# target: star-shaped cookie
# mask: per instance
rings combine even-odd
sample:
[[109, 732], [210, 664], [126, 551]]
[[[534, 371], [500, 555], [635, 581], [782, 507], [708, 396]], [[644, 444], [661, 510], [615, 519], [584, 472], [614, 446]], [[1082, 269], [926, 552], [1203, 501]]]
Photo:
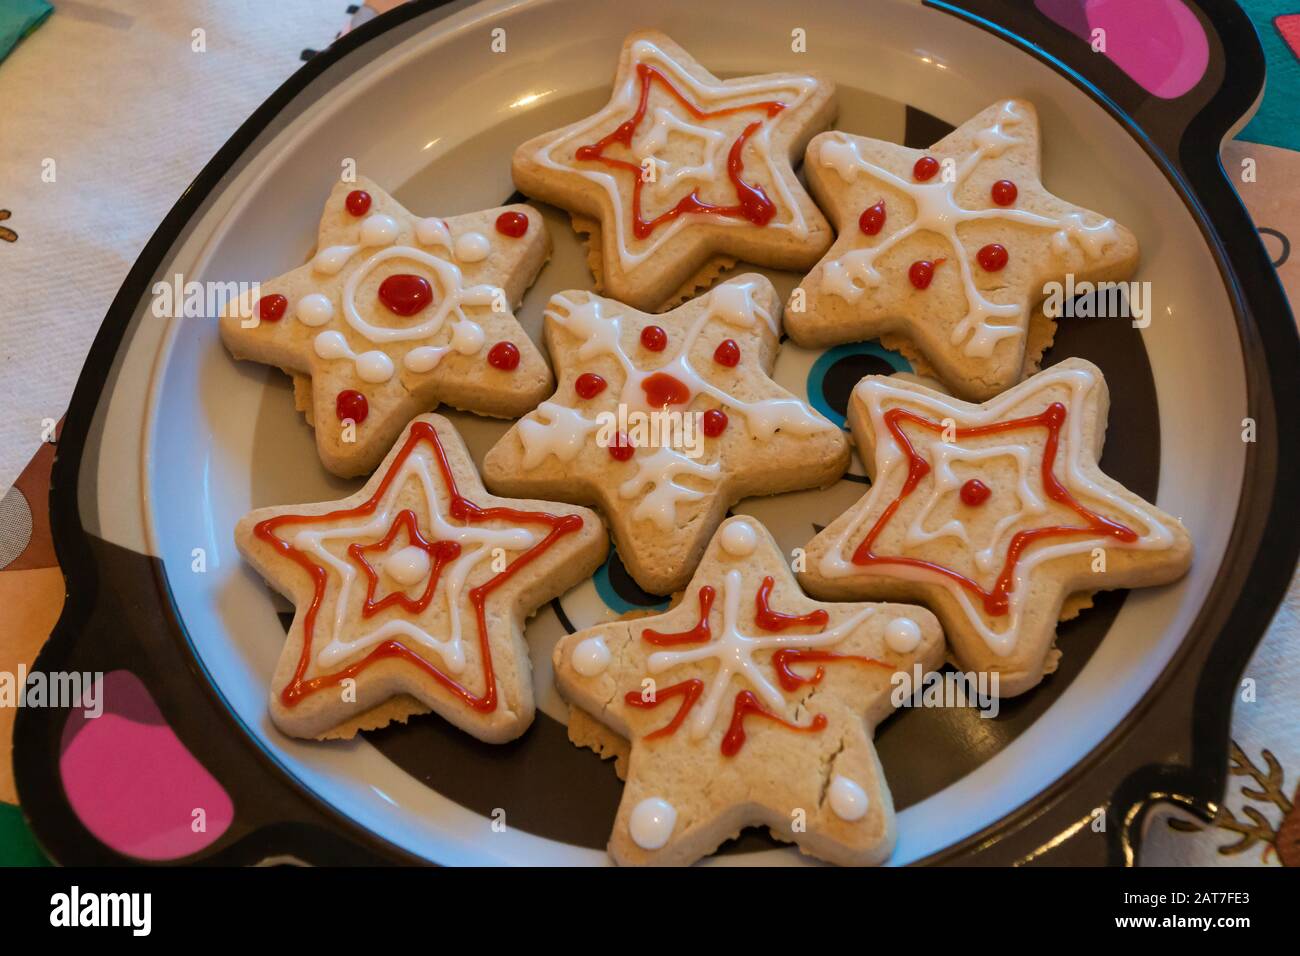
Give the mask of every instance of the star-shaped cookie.
[[1023, 100], [1009, 100], [990, 106], [925, 151], [836, 131], [817, 136], [808, 146], [804, 168], [812, 192], [838, 228], [836, 243], [793, 295], [802, 307], [787, 309], [786, 328], [796, 343], [812, 348], [894, 334], [920, 353], [955, 394], [974, 401], [992, 397], [1035, 369], [1026, 365], [1026, 341], [1032, 312], [1047, 295], [1046, 285], [1072, 274], [1077, 282], [1121, 281], [1137, 267], [1138, 247], [1134, 235], [1116, 222], [1051, 195], [1040, 182], [1039, 130], [1035, 107]]
[[646, 29], [629, 35], [623, 44], [610, 103], [594, 115], [524, 143], [515, 151], [512, 167], [515, 183], [522, 192], [599, 222], [601, 291], [647, 312], [658, 308], [715, 256], [732, 257], [775, 268], [806, 270], [828, 249], [832, 238], [829, 226], [792, 171], [811, 135], [828, 126], [835, 116], [834, 84], [824, 76], [787, 73], [719, 80], [664, 34]]
[[284, 733], [304, 738], [344, 737], [431, 710], [477, 738], [492, 743], [514, 739], [528, 727], [535, 715], [530, 665], [522, 624], [535, 609], [591, 575], [604, 559], [608, 541], [599, 517], [587, 509], [544, 501], [503, 499], [485, 493], [461, 437], [446, 419], [426, 413], [409, 424], [381, 466], [362, 490], [342, 501], [263, 508], [244, 516], [235, 531], [242, 555], [298, 607], [271, 684], [270, 716]]
[[726, 510], [742, 497], [824, 486], [838, 479], [849, 463], [849, 447], [844, 433], [769, 378], [778, 348], [780, 303], [771, 283], [761, 275], [747, 273], [665, 314], [650, 315], [588, 292], [570, 291], [553, 296], [545, 315], [545, 338], [560, 381], [555, 394], [514, 426], [486, 455], [482, 469], [488, 486], [499, 493], [538, 496], [601, 506], [610, 524], [623, 563], [642, 589], [667, 594], [684, 586]]
[[1179, 520], [1151, 505], [1101, 472], [1097, 463], [1103, 446], [1109, 401], [1106, 383], [1098, 367], [1073, 357], [1039, 373], [984, 405], [969, 404], [913, 383], [875, 375], [864, 378], [852, 393], [848, 418], [863, 461], [873, 479], [863, 499], [812, 540], [800, 581], [808, 591], [826, 599], [884, 598], [919, 600], [937, 612], [960, 667], [997, 675], [1000, 696], [1015, 696], [1037, 685], [1045, 673], [1064, 599], [1077, 592], [1166, 584], [1183, 576], [1192, 561], [1193, 543]]
[[415, 216], [371, 181], [359, 176], [354, 183], [337, 183], [324, 207], [315, 254], [309, 263], [260, 284], [258, 300], [228, 311], [220, 321], [222, 338], [235, 357], [276, 365], [297, 376], [310, 376], [311, 413], [320, 458], [329, 471], [347, 477], [372, 471], [409, 419], [442, 403], [490, 416], [515, 417], [535, 407], [553, 387], [546, 362], [511, 312], [548, 258], [551, 244], [540, 213], [523, 204], [445, 218]]
[[878, 864], [891, 853], [895, 835], [892, 801], [871, 740], [876, 725], [893, 711], [891, 693], [898, 673], [928, 672], [942, 663], [943, 638], [936, 618], [921, 607], [898, 604], [817, 603], [803, 595], [768, 530], [751, 517], [731, 517], [719, 528], [680, 603], [665, 614], [603, 624], [564, 637], [553, 651], [557, 686], [569, 702], [631, 742], [625, 789], [608, 849], [620, 864], [689, 865], [747, 826], [760, 825], [812, 855], [841, 864]]

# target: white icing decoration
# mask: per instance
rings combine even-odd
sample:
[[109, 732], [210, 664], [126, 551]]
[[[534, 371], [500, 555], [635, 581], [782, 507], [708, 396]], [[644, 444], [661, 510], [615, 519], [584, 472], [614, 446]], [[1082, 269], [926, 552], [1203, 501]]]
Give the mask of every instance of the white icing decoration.
[[869, 799], [863, 788], [854, 781], [842, 775], [836, 774], [830, 782], [827, 792], [827, 798], [833, 813], [845, 822], [854, 822], [864, 817], [869, 807]]
[[391, 379], [395, 371], [393, 360], [385, 353], [374, 349], [355, 356], [355, 367], [359, 378], [366, 382], [376, 384], [382, 383]]
[[914, 651], [921, 641], [921, 631], [919, 625], [908, 617], [897, 617], [888, 622], [884, 631], [884, 635], [887, 646], [895, 652], [905, 654]]
[[740, 571], [734, 569], [727, 572], [723, 580], [723, 625], [718, 636], [704, 644], [681, 650], [656, 651], [648, 656], [647, 667], [651, 674], [660, 674], [678, 665], [712, 659], [717, 663], [706, 693], [687, 718], [686, 726], [692, 738], [699, 739], [706, 735], [715, 722], [721, 702], [728, 692], [734, 674], [748, 683], [760, 698], [779, 713], [786, 708], [786, 700], [779, 689], [765, 676], [766, 662], [761, 665], [753, 659], [756, 652], [784, 648], [820, 648], [835, 644], [850, 633], [874, 611], [871, 607], [864, 608], [833, 627], [811, 634], [793, 634], [749, 635], [738, 630], [738, 621], [743, 579]]
[[757, 533], [749, 522], [742, 520], [733, 520], [724, 527], [721, 533], [720, 541], [723, 551], [734, 557], [747, 557], [753, 553], [757, 544]]
[[432, 370], [450, 350], [450, 346], [419, 346], [406, 353], [403, 360], [405, 367], [412, 372], [421, 373]]
[[[668, 363], [642, 371], [622, 347], [620, 317], [604, 315], [602, 300], [593, 297], [578, 303], [562, 294], [553, 297], [545, 315], [582, 341], [575, 355], [580, 362], [607, 354], [615, 358], [625, 374], [618, 400], [631, 411], [653, 412], [641, 383], [659, 372], [671, 375], [688, 388], [692, 398], [706, 395], [740, 414], [755, 437], [769, 439], [779, 428], [800, 435], [834, 427], [795, 397], [743, 401], [709, 382], [697, 372], [688, 359], [692, 346], [715, 316], [734, 326], [753, 327], [762, 319], [775, 334], [775, 320], [753, 301], [752, 283], [727, 283], [712, 292], [708, 304], [668, 356]], [[618, 493], [626, 499], [645, 495], [635, 506], [632, 517], [650, 520], [665, 531], [674, 525], [678, 502], [701, 500], [705, 492], [676, 483], [676, 477], [687, 474], [713, 482], [721, 475], [719, 464], [702, 465], [671, 447], [635, 451], [636, 474], [622, 482]], [[538, 466], [551, 454], [567, 464], [583, 449], [587, 436], [601, 427], [598, 421], [549, 400], [519, 423], [518, 432], [524, 451], [522, 466], [527, 470]]]
[[[493, 529], [480, 525], [450, 524], [438, 510], [439, 499], [430, 466], [431, 458], [422, 448], [415, 448], [405, 459], [377, 509], [359, 524], [298, 532], [290, 543], [294, 549], [311, 555], [316, 562], [338, 574], [340, 581], [331, 616], [324, 614], [317, 620], [328, 627], [315, 661], [323, 670], [333, 667], [390, 638], [406, 638], [437, 654], [450, 674], [463, 671], [466, 661], [462, 638], [461, 599], [468, 578], [475, 565], [493, 558], [493, 550], [522, 551], [532, 547], [537, 540], [534, 534], [522, 528]], [[442, 636], [434, 636], [413, 622], [405, 619], [391, 619], [373, 630], [345, 638], [348, 616], [354, 609], [350, 598], [358, 570], [354, 562], [324, 546], [330, 540], [352, 541], [381, 538], [390, 527], [401, 491], [410, 479], [417, 480], [429, 508], [428, 529], [430, 539], [455, 541], [461, 545], [461, 554], [443, 569], [438, 582], [450, 617]], [[392, 573], [386, 561], [384, 571]]]
[[[1174, 536], [1148, 505], [1119, 496], [1089, 477], [1081, 463], [1084, 450], [1082, 433], [1087, 396], [1099, 385], [1096, 375], [1088, 369], [1056, 366], [1031, 378], [1033, 392], [1065, 385], [1070, 393], [1055, 463], [1056, 473], [1072, 496], [1087, 506], [1088, 499], [1105, 504], [1109, 516], [1134, 530], [1145, 529], [1136, 542], [1124, 542], [1109, 536], [1077, 535], [1051, 546], [1031, 546], [1016, 564], [1003, 630], [993, 630], [964, 587], [948, 576], [922, 567], [905, 565], [873, 565], [871, 572], [945, 587], [962, 608], [969, 623], [996, 655], [1007, 656], [1014, 651], [1031, 573], [1039, 565], [1061, 557], [1090, 552], [1095, 547], [1159, 550], [1172, 546]], [[1019, 386], [978, 407], [931, 392], [921, 396], [886, 379], [868, 378], [854, 389], [867, 408], [876, 438], [877, 473], [874, 488], [899, 488], [909, 459], [893, 438], [882, 420], [888, 406], [925, 405], [938, 420], [948, 416], [965, 428], [1035, 414], [1023, 411], [1028, 389]], [[1019, 463], [1021, 475], [1017, 485], [1018, 509], [997, 524], [994, 537], [986, 548], [973, 556], [978, 567], [996, 570], [1000, 562], [991, 556], [1005, 553], [1006, 544], [1018, 523], [1045, 510], [1043, 502], [1025, 478], [1027, 453], [1023, 445], [1009, 444], [963, 453], [969, 459], [1008, 455]], [[818, 565], [823, 576], [838, 578], [855, 574], [859, 570], [845, 555], [846, 544], [862, 535], [863, 509], [857, 519], [846, 523], [832, 541]], [[949, 448], [939, 448], [940, 461], [932, 462], [930, 496], [920, 508], [921, 517], [930, 513], [939, 497], [950, 493], [954, 483], [944, 475], [944, 456], [955, 457]], [[917, 518], [907, 532], [906, 542], [925, 541], [948, 535], [969, 544], [965, 528], [958, 522], [949, 522], [933, 532], [924, 532]]]
[[425, 549], [414, 545], [410, 545], [390, 554], [383, 563], [383, 571], [396, 582], [404, 587], [409, 587], [425, 580], [430, 572], [432, 564], [429, 554]]
[[434, 217], [418, 219], [415, 224], [415, 233], [417, 241], [422, 245], [438, 245], [451, 250], [452, 244], [449, 230], [444, 220]]
[[397, 222], [393, 217], [382, 214], [372, 214], [361, 223], [359, 235], [361, 246], [387, 246], [396, 241], [400, 230]]
[[451, 347], [461, 355], [472, 355], [478, 352], [482, 347], [485, 337], [484, 331], [480, 325], [466, 319], [457, 322], [453, 325], [452, 332]]
[[611, 660], [610, 651], [600, 636], [594, 636], [585, 639], [577, 644], [573, 649], [571, 657], [572, 666], [577, 673], [585, 677], [594, 677], [603, 672], [608, 666]]
[[334, 330], [328, 330], [317, 334], [313, 342], [314, 351], [321, 358], [327, 360], [349, 359], [353, 361], [358, 377], [367, 383], [380, 384], [389, 381], [395, 372], [393, 361], [386, 353], [371, 350], [358, 355], [351, 349], [342, 333]]
[[[915, 205], [913, 220], [868, 248], [855, 249], [823, 265], [822, 280], [825, 290], [851, 303], [882, 281], [874, 261], [915, 232], [928, 231], [940, 235], [948, 242], [956, 259], [966, 299], [967, 313], [954, 328], [950, 339], [971, 357], [989, 357], [1000, 340], [1024, 334], [1023, 303], [993, 303], [976, 286], [970, 257], [956, 232], [959, 224], [975, 221], [1006, 221], [1053, 228], [1052, 248], [1060, 255], [1068, 253], [1075, 242], [1086, 256], [1094, 258], [1119, 237], [1114, 222], [1108, 219], [1094, 226], [1087, 226], [1079, 212], [1058, 219], [1018, 209], [991, 208], [974, 210], [958, 205], [954, 194], [983, 158], [997, 156], [1018, 140], [1004, 131], [1024, 119], [1010, 100], [1003, 104], [998, 122], [976, 134], [976, 149], [960, 161], [952, 182], [945, 182], [942, 174], [927, 183], [900, 176], [861, 157], [856, 141], [834, 138], [822, 144], [817, 160], [851, 183], [861, 170], [905, 193]], [[991, 319], [1012, 320], [1009, 324], [991, 324]]]
[[299, 321], [310, 327], [317, 327], [325, 324], [333, 317], [334, 307], [328, 296], [320, 293], [311, 293], [300, 298], [295, 307], [295, 313]]
[[474, 263], [479, 262], [487, 258], [491, 251], [490, 243], [487, 237], [478, 232], [471, 231], [457, 237], [454, 244], [454, 255], [457, 260], [467, 263]]
[[659, 797], [652, 797], [641, 800], [630, 813], [628, 823], [629, 832], [634, 842], [641, 848], [647, 850], [656, 850], [662, 848], [668, 841], [675, 826], [677, 813], [671, 804]]
[[[630, 250], [631, 224], [625, 196], [620, 192], [620, 178], [599, 164], [555, 159], [556, 155], [571, 155], [576, 148], [596, 141], [636, 113], [640, 89], [636, 66], [643, 63], [655, 65], [688, 100], [708, 111], [773, 100], [783, 102], [791, 115], [816, 90], [817, 79], [806, 76], [728, 80], [724, 86], [699, 81], [651, 41], [642, 39], [632, 44], [630, 65], [610, 104], [592, 117], [575, 125], [563, 136], [535, 152], [534, 160], [546, 168], [579, 175], [604, 189], [613, 211], [615, 240], [623, 269], [632, 270], [696, 219], [691, 215], [681, 216], [657, 228], [647, 240], [638, 240], [638, 251]], [[805, 237], [809, 228], [799, 203], [775, 164], [784, 158], [772, 156], [770, 141], [775, 118], [765, 117], [760, 128], [747, 141], [746, 150], [758, 160], [757, 179], [772, 195], [779, 214], [763, 228]], [[724, 181], [727, 189], [731, 188], [724, 169], [718, 170], [708, 131], [659, 108], [645, 118], [653, 125], [642, 135], [641, 155], [650, 155], [663, 144], [672, 128], [706, 139], [705, 161], [699, 166], [668, 173], [670, 181]], [[753, 227], [749, 220], [709, 215], [709, 226]]]

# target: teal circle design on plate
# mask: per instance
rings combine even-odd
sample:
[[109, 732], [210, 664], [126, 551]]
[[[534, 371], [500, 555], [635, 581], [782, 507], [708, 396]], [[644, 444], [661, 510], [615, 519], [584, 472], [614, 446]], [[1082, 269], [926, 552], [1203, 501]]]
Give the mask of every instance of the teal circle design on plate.
[[[613, 611], [622, 614], [632, 611], [654, 610], [659, 611], [667, 610], [670, 602], [667, 598], [660, 599], [641, 590], [631, 578], [623, 567], [616, 551], [611, 550], [608, 559], [599, 567], [594, 576], [594, 581], [597, 592], [602, 601]], [[611, 577], [610, 565], [619, 561], [617, 573], [624, 589], [630, 589], [638, 600], [630, 600], [622, 595]]]
[[[827, 349], [814, 363], [809, 371], [806, 388], [808, 399], [817, 411], [841, 428], [846, 426], [845, 411], [836, 408], [835, 404], [846, 410], [849, 391], [863, 375], [874, 373], [912, 372], [913, 368], [905, 357], [882, 346], [878, 341], [873, 341], [850, 343]], [[850, 374], [836, 374], [843, 369]], [[884, 368], [872, 368], [883, 364]]]

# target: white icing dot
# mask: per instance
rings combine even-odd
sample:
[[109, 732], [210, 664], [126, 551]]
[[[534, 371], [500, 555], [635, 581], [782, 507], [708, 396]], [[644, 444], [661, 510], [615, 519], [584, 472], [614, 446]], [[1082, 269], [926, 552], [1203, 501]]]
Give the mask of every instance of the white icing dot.
[[483, 329], [478, 324], [468, 320], [463, 320], [455, 323], [452, 333], [451, 346], [459, 353], [463, 355], [472, 355], [477, 353], [482, 347], [485, 337]]
[[387, 354], [376, 350], [372, 350], [358, 355], [355, 360], [357, 374], [363, 381], [371, 383], [381, 383], [386, 382], [392, 378], [395, 370], [393, 361]]
[[431, 563], [428, 552], [424, 549], [411, 544], [391, 554], [384, 560], [383, 571], [399, 584], [408, 587], [424, 580], [430, 571]]
[[470, 263], [478, 262], [486, 259], [490, 252], [490, 242], [483, 234], [476, 232], [469, 232], [460, 236], [455, 240], [454, 251], [455, 258], [463, 262]]
[[921, 630], [915, 621], [904, 617], [898, 617], [893, 619], [886, 625], [884, 633], [886, 642], [890, 649], [900, 653], [908, 653], [914, 650], [919, 644], [921, 640]]
[[574, 647], [571, 657], [572, 667], [581, 675], [587, 677], [593, 677], [603, 672], [609, 664], [611, 659], [610, 651], [600, 636], [595, 636], [583, 640]]
[[734, 557], [746, 557], [754, 552], [757, 542], [757, 535], [752, 525], [748, 521], [738, 520], [730, 523], [724, 528], [721, 537], [721, 546], [726, 553]]
[[362, 223], [360, 230], [360, 241], [362, 246], [384, 246], [389, 245], [396, 241], [399, 231], [398, 223], [392, 217], [381, 214], [375, 214], [367, 217]]
[[437, 365], [449, 349], [445, 346], [434, 347], [430, 346], [420, 346], [406, 353], [403, 361], [406, 368], [414, 372], [420, 373], [430, 371]]
[[314, 271], [331, 275], [338, 273], [357, 250], [358, 246], [350, 245], [339, 245], [325, 248], [321, 250], [313, 257], [312, 264]]
[[656, 850], [663, 847], [671, 836], [676, 820], [676, 810], [671, 804], [659, 797], [650, 797], [641, 801], [631, 812], [628, 825], [630, 834], [634, 842], [643, 849]]
[[415, 225], [415, 233], [418, 242], [423, 245], [437, 245], [450, 246], [450, 236], [446, 224], [440, 219], [433, 217], [419, 219]]
[[332, 318], [334, 310], [333, 305], [328, 296], [320, 293], [311, 293], [298, 300], [295, 309], [295, 313], [299, 321], [308, 326], [314, 327], [324, 325]]
[[868, 796], [861, 786], [849, 778], [836, 774], [828, 787], [828, 797], [831, 809], [841, 819], [851, 822], [861, 819], [867, 812], [869, 805]]
[[318, 334], [314, 340], [314, 350], [319, 357], [329, 360], [345, 358], [352, 354], [344, 336], [339, 331], [326, 331]]

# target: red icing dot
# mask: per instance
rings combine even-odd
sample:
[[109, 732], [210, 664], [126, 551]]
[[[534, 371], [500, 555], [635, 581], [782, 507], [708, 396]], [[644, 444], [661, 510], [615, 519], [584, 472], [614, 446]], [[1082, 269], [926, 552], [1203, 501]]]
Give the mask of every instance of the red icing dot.
[[703, 432], [708, 437], [717, 437], [721, 435], [728, 425], [728, 416], [720, 409], [708, 409], [703, 416]]
[[913, 169], [913, 174], [916, 180], [924, 182], [932, 178], [938, 173], [940, 166], [939, 162], [934, 157], [928, 156], [923, 156], [915, 162]]
[[365, 420], [368, 414], [368, 402], [365, 396], [357, 391], [349, 389], [339, 392], [336, 398], [336, 414], [340, 420], [351, 419], [354, 423], [359, 424]]
[[665, 408], [671, 405], [686, 404], [692, 399], [692, 393], [688, 386], [670, 374], [657, 372], [650, 375], [642, 381], [641, 386], [646, 396], [647, 403], [652, 407]]
[[518, 348], [512, 343], [508, 341], [502, 341], [493, 346], [489, 352], [487, 358], [488, 363], [495, 368], [505, 371], [511, 371], [518, 367], [520, 360], [520, 353]]
[[501, 214], [495, 221], [495, 227], [498, 232], [512, 238], [520, 238], [527, 232], [529, 225], [528, 217], [524, 213], [509, 211]]
[[725, 367], [731, 368], [736, 366], [740, 360], [740, 350], [738, 345], [733, 339], [725, 339], [716, 347], [713, 358], [715, 362]]
[[593, 398], [605, 390], [607, 383], [600, 375], [588, 372], [580, 375], [575, 382], [575, 391], [582, 399], [589, 399]]
[[885, 202], [882, 200], [865, 209], [859, 219], [860, 230], [867, 235], [876, 235], [880, 233], [886, 220]]
[[423, 277], [411, 274], [396, 274], [388, 277], [381, 282], [378, 291], [379, 300], [394, 314], [406, 317], [412, 316], [424, 309], [432, 300], [432, 288], [429, 282]]
[[991, 490], [983, 483], [977, 479], [970, 479], [961, 486], [960, 497], [965, 504], [972, 507], [978, 506], [987, 501], [991, 494]]
[[1009, 256], [1005, 247], [996, 243], [991, 243], [978, 250], [976, 258], [982, 268], [987, 271], [992, 272], [1000, 271], [1007, 265]]
[[920, 260], [913, 263], [909, 268], [908, 277], [912, 285], [919, 290], [925, 290], [930, 286], [935, 269], [947, 260], [939, 259], [934, 261]]
[[643, 347], [651, 351], [658, 352], [663, 351], [667, 344], [667, 333], [659, 326], [652, 325], [644, 327], [640, 334], [640, 340]]
[[366, 214], [370, 209], [372, 202], [372, 198], [369, 193], [363, 190], [353, 190], [347, 196], [345, 202], [346, 207], [349, 213], [355, 217], [360, 217]]
[[628, 442], [627, 438], [624, 434], [620, 433], [616, 436], [615, 442], [608, 448], [609, 453], [615, 460], [623, 462], [628, 460], [633, 456], [635, 449]]
[[1003, 179], [993, 183], [991, 189], [991, 195], [993, 202], [1000, 206], [1009, 206], [1016, 201], [1018, 194], [1018, 188], [1014, 182]]
[[284, 316], [288, 303], [287, 298], [280, 294], [270, 294], [259, 299], [257, 305], [257, 313], [260, 320], [271, 322], [277, 322]]

